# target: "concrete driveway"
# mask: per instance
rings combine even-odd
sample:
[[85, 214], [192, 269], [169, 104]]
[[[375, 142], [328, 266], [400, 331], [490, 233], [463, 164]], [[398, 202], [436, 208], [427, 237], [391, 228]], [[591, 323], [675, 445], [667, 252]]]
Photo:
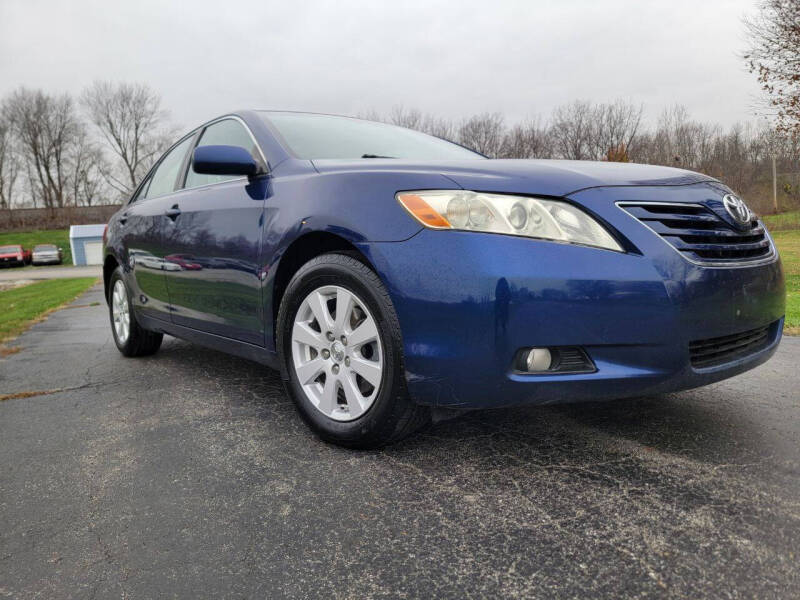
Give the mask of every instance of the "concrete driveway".
[[800, 338], [786, 338], [775, 358], [757, 370], [714, 386], [686, 393], [608, 403], [474, 413], [439, 424], [408, 441], [378, 452], [350, 452], [319, 442], [300, 421], [274, 373], [258, 365], [169, 338], [156, 357], [134, 360], [120, 357], [111, 340], [99, 289], [95, 289], [19, 338], [20, 352], [0, 361], [0, 394], [14, 395], [0, 403], [0, 597], [27, 598], [277, 597], [304, 598], [668, 597], [717, 598], [795, 598], [800, 596]]
[[98, 265], [92, 265], [90, 266], [39, 266], [17, 267], [7, 267], [0, 269], [0, 282], [22, 280], [34, 280], [87, 277], [100, 277], [102, 274], [102, 266]]

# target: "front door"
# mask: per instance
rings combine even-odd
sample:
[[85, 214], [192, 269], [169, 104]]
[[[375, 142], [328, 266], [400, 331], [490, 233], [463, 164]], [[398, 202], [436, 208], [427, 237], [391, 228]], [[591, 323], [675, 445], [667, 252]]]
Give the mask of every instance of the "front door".
[[136, 313], [167, 321], [171, 320], [171, 307], [164, 274], [165, 261], [163, 244], [165, 228], [171, 223], [165, 212], [171, 206], [170, 199], [181, 177], [187, 154], [195, 136], [189, 136], [166, 153], [152, 173], [140, 188], [137, 195], [121, 214], [119, 224], [124, 246], [128, 253], [124, 258], [128, 264], [130, 276], [128, 283]]
[[[260, 260], [264, 205], [267, 180], [263, 177], [250, 181], [245, 177], [238, 177], [196, 174], [189, 164], [184, 189], [171, 197], [170, 222], [165, 229], [164, 246], [165, 272], [173, 323], [214, 334], [263, 346], [264, 322]], [[210, 124], [202, 133], [198, 145], [231, 145], [243, 147], [256, 156], [260, 156], [258, 148], [244, 125], [236, 119], [226, 119]]]

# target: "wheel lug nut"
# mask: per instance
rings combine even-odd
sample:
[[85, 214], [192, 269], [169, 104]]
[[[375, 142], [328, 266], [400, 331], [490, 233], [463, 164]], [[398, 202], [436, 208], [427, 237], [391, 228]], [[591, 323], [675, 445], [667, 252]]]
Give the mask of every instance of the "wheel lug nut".
[[338, 374], [339, 372], [339, 368], [338, 364], [334, 364], [332, 368], [333, 375], [334, 374]]
[[345, 365], [349, 367], [350, 365], [350, 359], [351, 358], [347, 357], [345, 359]]
[[347, 340], [346, 336], [342, 335], [341, 338], [341, 340], [342, 344], [346, 346], [347, 344]]
[[330, 341], [332, 341], [334, 340], [334, 336], [332, 332], [328, 331], [326, 334], [326, 338]]
[[326, 349], [323, 349], [321, 353], [323, 358], [326, 359], [330, 358], [330, 351]]

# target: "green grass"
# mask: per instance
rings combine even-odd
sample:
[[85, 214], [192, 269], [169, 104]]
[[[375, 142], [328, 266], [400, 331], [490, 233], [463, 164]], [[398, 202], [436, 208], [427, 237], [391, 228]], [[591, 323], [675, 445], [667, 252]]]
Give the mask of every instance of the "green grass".
[[761, 217], [764, 222], [767, 226], [770, 232], [774, 232], [788, 230], [796, 230], [800, 229], [800, 210], [799, 210], [770, 215], [765, 215]]
[[21, 244], [25, 249], [32, 250], [35, 245], [50, 243], [62, 248], [62, 264], [67, 265], [72, 265], [72, 259], [69, 241], [69, 229], [59, 229], [57, 230], [39, 230], [20, 232], [12, 232], [0, 233], [0, 246], [12, 244]]
[[795, 335], [800, 335], [800, 229], [791, 231], [777, 231], [772, 234], [780, 253], [786, 279], [787, 300], [786, 313], [786, 332]]
[[53, 310], [74, 299], [96, 282], [97, 278], [75, 278], [73, 279], [56, 279], [38, 282], [12, 289], [0, 291], [0, 344], [15, 337], [24, 331], [27, 327]]

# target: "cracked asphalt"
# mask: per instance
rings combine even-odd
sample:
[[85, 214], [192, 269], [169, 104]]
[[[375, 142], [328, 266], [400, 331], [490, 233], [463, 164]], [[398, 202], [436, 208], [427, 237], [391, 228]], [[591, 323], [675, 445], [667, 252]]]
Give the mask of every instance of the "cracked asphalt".
[[153, 598], [157, 597], [378, 598], [592, 597], [793, 598], [800, 596], [800, 338], [785, 338], [774, 360], [742, 376], [696, 391], [617, 402], [478, 412], [436, 424], [416, 437], [381, 451], [356, 453], [319, 442], [306, 428], [283, 393], [278, 376], [262, 366], [169, 338], [154, 358], [124, 359], [113, 346], [100, 289], [96, 288], [16, 340], [22, 350], [0, 361], [0, 396], [13, 396], [0, 402], [0, 598]]

